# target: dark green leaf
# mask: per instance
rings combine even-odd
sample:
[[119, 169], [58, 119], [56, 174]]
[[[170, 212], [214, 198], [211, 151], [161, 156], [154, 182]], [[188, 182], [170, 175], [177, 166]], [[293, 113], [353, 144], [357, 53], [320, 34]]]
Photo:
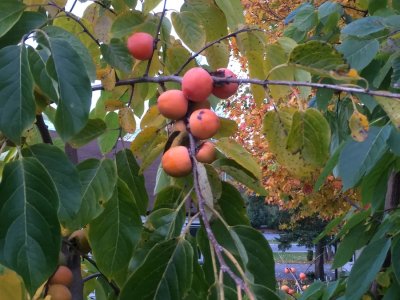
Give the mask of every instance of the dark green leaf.
[[326, 225], [324, 229], [313, 241], [314, 244], [316, 244], [336, 227], [341, 223], [345, 216], [344, 214], [343, 216], [337, 217], [332, 220]]
[[182, 189], [176, 186], [168, 186], [162, 190], [158, 193], [157, 194], [154, 203], [153, 211], [154, 211], [161, 208], [176, 208], [180, 203], [183, 199], [183, 193]]
[[343, 189], [344, 191], [357, 185], [357, 184], [363, 176], [369, 173], [373, 167], [381, 158], [387, 149], [387, 145], [386, 142], [390, 134], [390, 126], [386, 126], [382, 128], [374, 127], [370, 128], [367, 139], [363, 142], [357, 142], [353, 140], [348, 140], [343, 149], [340, 155], [338, 169], [339, 167], [339, 174], [342, 178], [343, 182]]
[[237, 225], [249, 225], [250, 223], [246, 213], [245, 204], [243, 199], [240, 194], [238, 190], [228, 183], [222, 181], [222, 194], [220, 199], [218, 199], [218, 203], [219, 209], [224, 219], [228, 224], [232, 226]]
[[105, 121], [107, 128], [106, 132], [101, 135], [98, 140], [99, 148], [100, 146], [100, 151], [104, 154], [110, 152], [116, 144], [119, 134], [119, 127], [118, 114], [114, 112], [109, 112], [105, 117]]
[[126, 278], [128, 270], [128, 265], [134, 250], [139, 240], [142, 227], [142, 222], [135, 201], [134, 196], [129, 189], [126, 183], [119, 179], [116, 186], [114, 193], [110, 200], [106, 203], [105, 208], [102, 214], [90, 223], [89, 232], [89, 239], [93, 254], [98, 266], [103, 274], [109, 279], [115, 280], [122, 285]]
[[132, 33], [135, 27], [143, 23], [145, 19], [142, 13], [137, 11], [128, 11], [126, 12], [118, 15], [116, 19], [114, 21], [111, 28], [111, 33], [113, 37], [118, 38], [125, 37]]
[[0, 37], [4, 36], [13, 26], [20, 18], [26, 6], [22, 3], [14, 0], [2, 0], [0, 3]]
[[58, 82], [59, 99], [53, 99], [57, 101], [57, 108], [54, 125], [60, 137], [66, 142], [85, 127], [88, 119], [92, 95], [90, 81], [86, 72], [82, 72], [82, 67], [84, 63], [81, 58], [68, 41], [60, 38], [48, 38], [51, 54], [46, 67], [51, 77]]
[[391, 248], [392, 262], [392, 263], [394, 274], [398, 283], [400, 283], [400, 237], [398, 236], [393, 239], [393, 240]]
[[172, 239], [161, 243], [154, 246], [148, 254], [142, 265], [129, 277], [121, 292], [119, 299], [123, 300], [140, 299], [146, 300], [155, 299], [182, 299], [191, 286], [193, 274], [193, 250], [189, 242], [183, 239]]
[[357, 38], [377, 37], [383, 34], [383, 33], [386, 28], [383, 21], [383, 18], [375, 16], [371, 16], [367, 17], [364, 17], [354, 21], [349, 24], [342, 29], [342, 34], [346, 36], [353, 36]]
[[40, 163], [35, 158], [24, 158], [5, 165], [0, 190], [0, 263], [14, 270], [21, 276], [31, 296], [55, 270], [58, 260], [61, 242], [59, 222], [57, 218], [58, 196], [52, 180], [48, 173]]
[[61, 223], [67, 228], [76, 229], [69, 226], [77, 215], [80, 207], [82, 198], [81, 189], [81, 185], [79, 179], [78, 171], [62, 150], [55, 146], [46, 144], [37, 144], [23, 150], [23, 155], [27, 156], [31, 156], [37, 159], [41, 163], [48, 173], [55, 185], [56, 190], [60, 203], [58, 211], [58, 215]]
[[72, 147], [77, 148], [79, 148], [85, 145], [102, 135], [106, 130], [106, 125], [104, 121], [100, 119], [89, 119], [87, 123], [83, 129], [70, 139], [69, 143]]
[[375, 277], [380, 270], [385, 259], [388, 251], [391, 245], [391, 240], [386, 238], [382, 238], [366, 246], [359, 257], [356, 261], [349, 276], [347, 285], [346, 294], [346, 299], [357, 299], [361, 298], [363, 294], [367, 291]]
[[100, 46], [101, 52], [105, 61], [113, 67], [126, 73], [130, 73], [132, 70], [133, 62], [132, 57], [128, 50], [126, 45], [121, 40], [117, 39], [111, 39], [110, 44], [103, 44]]
[[8, 46], [0, 50], [0, 131], [15, 143], [20, 145], [20, 138], [23, 132], [31, 126], [35, 118], [35, 103], [33, 93], [33, 79], [30, 71], [28, 59], [28, 52], [24, 45], [19, 46]]
[[350, 66], [350, 67], [355, 69], [359, 71], [365, 68], [374, 58], [378, 52], [380, 46], [379, 42], [375, 39], [369, 40], [347, 39], [336, 49], [343, 54]]
[[307, 5], [302, 8], [296, 15], [294, 19], [293, 26], [297, 28], [299, 30], [305, 32], [307, 32], [317, 25], [318, 21], [318, 16], [313, 5]]
[[324, 283], [320, 282], [321, 281], [316, 281], [308, 287], [304, 293], [303, 293], [299, 299], [300, 300], [320, 299], [323, 293]]
[[119, 178], [123, 180], [131, 191], [134, 197], [137, 207], [139, 211], [139, 214], [144, 215], [147, 213], [148, 205], [148, 195], [146, 190], [144, 176], [138, 173], [140, 168], [133, 155], [131, 151], [127, 149], [117, 152], [116, 158], [117, 170]]

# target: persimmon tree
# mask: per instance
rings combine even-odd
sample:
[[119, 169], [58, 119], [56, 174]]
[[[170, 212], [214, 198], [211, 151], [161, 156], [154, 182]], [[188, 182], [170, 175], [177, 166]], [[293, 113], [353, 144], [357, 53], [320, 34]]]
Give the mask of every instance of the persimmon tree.
[[[364, 5], [365, 17], [350, 19], [339, 4], [327, 1], [319, 6], [304, 4], [287, 15], [284, 37], [271, 41], [267, 30], [246, 23], [240, 0], [190, 0], [167, 16], [167, 1], [103, 0], [91, 2], [80, 18], [75, 10], [75, 0], [67, 11], [66, 0], [2, 0], [0, 4], [0, 121], [1, 143], [0, 224], [0, 291], [10, 299], [42, 298], [61, 289], [75, 299], [82, 299], [94, 291], [98, 299], [278, 299], [288, 297], [277, 289], [272, 251], [262, 234], [250, 227], [240, 192], [219, 174], [223, 173], [260, 195], [266, 195], [261, 167], [249, 151], [232, 138], [237, 130], [236, 122], [224, 117], [215, 118], [208, 105], [215, 109], [221, 100], [209, 93], [221, 87], [250, 84], [249, 90], [255, 106], [263, 108], [263, 135], [258, 134], [259, 139], [266, 139], [271, 150], [290, 173], [311, 178], [309, 184], [318, 190], [328, 176], [341, 177], [342, 192], [359, 187], [363, 203], [371, 207], [366, 210], [358, 206], [330, 225], [347, 221], [339, 233], [341, 255], [334, 263], [340, 266], [357, 249], [366, 245], [348, 280], [340, 280], [332, 290], [317, 282], [302, 295], [303, 299], [344, 295], [350, 299], [358, 299], [370, 289], [375, 295], [397, 293], [399, 276], [396, 199], [399, 112], [397, 40], [397, 2], [371, 1]], [[143, 173], [156, 159], [176, 147], [192, 167], [188, 175], [167, 173], [160, 167], [157, 177], [155, 202], [150, 211]], [[182, 90], [189, 102], [186, 115], [180, 120], [168, 120], [159, 112], [156, 101], [167, 90]], [[138, 32], [148, 33], [154, 38], [152, 56], [138, 56], [129, 37]], [[95, 139], [104, 157], [77, 162], [70, 153]], [[212, 137], [217, 159], [210, 164], [199, 163], [195, 157], [204, 144], [200, 139]], [[232, 55], [231, 48], [239, 53], [248, 76], [236, 78], [224, 71]], [[185, 75], [200, 67], [203, 73], [197, 90], [186, 86]], [[72, 271], [72, 281], [53, 284], [61, 264]], [[203, 135], [203, 115], [212, 116], [212, 135]], [[201, 224], [195, 238], [189, 234], [191, 225], [198, 218]], [[294, 93], [297, 106], [285, 105], [287, 95]], [[55, 135], [49, 133], [44, 116], [54, 125]], [[95, 107], [91, 108], [94, 91], [101, 91]], [[304, 105], [315, 96], [315, 107]], [[206, 94], [201, 83], [209, 81]], [[179, 38], [170, 35], [173, 27]], [[392, 261], [385, 259], [392, 250]], [[161, 2], [164, 9], [154, 11]], [[244, 116], [248, 108], [242, 106]]]

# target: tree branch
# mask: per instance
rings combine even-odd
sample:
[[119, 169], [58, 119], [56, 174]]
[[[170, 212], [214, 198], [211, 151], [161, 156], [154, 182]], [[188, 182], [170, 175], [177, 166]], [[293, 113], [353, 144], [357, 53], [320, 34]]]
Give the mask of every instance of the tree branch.
[[261, 29], [255, 28], [244, 28], [222, 37], [216, 40], [205, 45], [205, 46], [188, 58], [188, 60], [179, 68], [177, 72], [175, 72], [175, 75], [179, 75], [188, 64], [205, 50], [208, 48], [209, 48], [215, 44], [219, 43], [224, 40], [232, 37], [236, 37], [238, 33], [253, 31], [262, 31]]
[[43, 116], [42, 114], [38, 114], [37, 116], [36, 114], [36, 125], [40, 133], [43, 143], [49, 144], [53, 144], [52, 138], [51, 137], [47, 126], [44, 121]]
[[[396, 99], [400, 100], [400, 93], [393, 93], [385, 91], [374, 91], [367, 89], [361, 88], [351, 87], [340, 85], [320, 83], [306, 82], [296, 81], [274, 80], [267, 80], [243, 78], [236, 79], [232, 78], [224, 78], [220, 77], [212, 76], [214, 83], [220, 84], [227, 83], [250, 84], [254, 84], [259, 85], [266, 87], [269, 85], [292, 86], [302, 86], [316, 88], [330, 89], [332, 90], [356, 94], [365, 94], [373, 96], [379, 96]], [[146, 77], [134, 78], [125, 80], [121, 80], [116, 82], [116, 86], [132, 85], [132, 84], [150, 82], [154, 83], [173, 82], [182, 82], [182, 77], [174, 75], [168, 75], [170, 76]], [[102, 85], [92, 85], [92, 91], [100, 90], [104, 89]]]
[[156, 35], [153, 42], [153, 54], [148, 61], [148, 62], [144, 75], [144, 77], [147, 77], [149, 72], [152, 61], [152, 59], [154, 55], [154, 53], [157, 49], [157, 45], [159, 41], [159, 37], [161, 29], [163, 19], [165, 15], [166, 11], [166, 6], [167, 0], [164, 0], [164, 4], [160, 19], [159, 23], [157, 28]]

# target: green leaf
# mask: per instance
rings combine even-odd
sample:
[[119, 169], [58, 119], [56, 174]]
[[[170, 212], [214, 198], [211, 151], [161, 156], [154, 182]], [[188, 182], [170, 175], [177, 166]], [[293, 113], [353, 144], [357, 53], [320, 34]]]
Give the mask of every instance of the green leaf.
[[364, 17], [354, 21], [350, 23], [342, 29], [341, 33], [345, 36], [351, 36], [362, 39], [365, 38], [378, 37], [384, 34], [386, 27], [384, 24], [383, 18], [375, 16], [367, 16], [369, 17]]
[[85, 127], [88, 119], [92, 95], [90, 81], [87, 72], [82, 72], [83, 60], [70, 44], [68, 41], [60, 38], [48, 38], [49, 46], [51, 51], [51, 55], [47, 62], [46, 68], [52, 78], [58, 82], [59, 99], [54, 99], [57, 104], [57, 108], [54, 125], [60, 137], [66, 142]]
[[[69, 228], [69, 224], [71, 224], [78, 212], [80, 207], [82, 198], [81, 189], [81, 185], [79, 179], [78, 171], [62, 150], [55, 146], [46, 144], [37, 144], [25, 149], [22, 152], [24, 156], [36, 158], [46, 170], [54, 183], [59, 200], [58, 216], [60, 221], [63, 226]], [[72, 229], [78, 229], [76, 228], [70, 228]]]
[[314, 244], [316, 244], [329, 233], [331, 232], [333, 228], [337, 227], [342, 221], [344, 219], [345, 215], [341, 215], [343, 216], [337, 217], [332, 220], [326, 225], [324, 229], [313, 241]]
[[28, 52], [24, 45], [19, 46], [8, 46], [0, 50], [0, 131], [16, 144], [20, 144], [20, 138], [23, 132], [31, 126], [35, 118], [35, 112], [36, 108], [33, 93], [33, 79], [30, 71], [28, 59]]
[[109, 112], [105, 117], [105, 121], [107, 129], [106, 130], [103, 134], [99, 137], [98, 142], [100, 149], [100, 151], [104, 154], [110, 152], [116, 144], [119, 134], [119, 127], [118, 114], [114, 112]]
[[24, 158], [5, 165], [0, 190], [0, 263], [16, 271], [23, 278], [26, 288], [32, 296], [37, 288], [44, 283], [53, 272], [57, 266], [61, 242], [59, 222], [57, 218], [58, 196], [51, 177], [39, 162], [33, 158]]
[[129, 52], [126, 45], [121, 40], [113, 38], [115, 39], [111, 39], [110, 44], [103, 44], [100, 46], [101, 52], [105, 61], [113, 67], [126, 73], [130, 73], [132, 71], [133, 63], [132, 56]]
[[106, 130], [106, 125], [104, 121], [100, 119], [89, 119], [87, 123], [83, 129], [70, 139], [69, 143], [72, 147], [77, 148], [79, 148], [85, 145], [102, 135]]
[[191, 12], [185, 11], [180, 13], [172, 12], [171, 17], [172, 23], [178, 35], [185, 44], [193, 51], [198, 51], [204, 46], [206, 39], [206, 34], [199, 16]]
[[47, 20], [46, 15], [42, 13], [26, 11], [24, 11], [20, 18], [14, 26], [4, 35], [0, 39], [0, 49], [8, 45], [14, 44], [18, 44], [21, 40], [24, 34], [29, 32], [34, 29], [38, 28], [44, 24]]
[[155, 245], [151, 250], [142, 265], [130, 276], [121, 291], [120, 300], [129, 300], [134, 298], [139, 299], [182, 299], [191, 286], [193, 274], [193, 250], [189, 242], [183, 239], [172, 239]]
[[233, 160], [224, 158], [216, 160], [212, 165], [217, 168], [221, 171], [226, 173], [231, 176], [236, 180], [241, 183], [245, 185], [256, 193], [265, 197], [268, 193], [262, 185], [259, 179], [257, 178], [247, 170]]
[[380, 97], [376, 96], [374, 98], [376, 101], [383, 109], [386, 112], [390, 119], [397, 129], [400, 129], [400, 102], [394, 99], [384, 97]]
[[145, 0], [143, 4], [143, 13], [146, 14], [147, 14], [152, 10], [157, 7], [157, 5], [162, 1], [160, 0]]
[[393, 239], [391, 248], [392, 262], [393, 271], [395, 276], [398, 283], [400, 283], [400, 237], [398, 236]]
[[345, 295], [347, 299], [357, 299], [361, 298], [364, 293], [369, 289], [371, 283], [374, 279], [377, 274], [380, 270], [385, 259], [388, 251], [391, 245], [391, 239], [382, 238], [366, 246], [359, 257], [356, 261], [349, 276]]
[[148, 206], [148, 196], [145, 185], [145, 179], [143, 175], [139, 174], [140, 168], [133, 155], [131, 151], [127, 149], [118, 152], [116, 156], [117, 171], [119, 178], [125, 182], [132, 193], [136, 203], [140, 215], [146, 215]]
[[296, 46], [291, 53], [289, 59], [289, 64], [293, 64], [306, 70], [320, 75], [329, 76], [329, 71], [344, 71], [348, 70], [348, 66], [342, 56], [332, 45], [319, 41], [310, 41], [303, 44]]
[[215, 139], [219, 139], [223, 137], [229, 137], [233, 135], [237, 132], [238, 128], [237, 123], [234, 121], [227, 118], [225, 118], [219, 117], [220, 123], [220, 127], [218, 130], [218, 131], [214, 137]]
[[320, 298], [323, 294], [324, 283], [319, 281], [316, 281], [308, 287], [304, 293], [303, 293], [299, 299], [300, 300], [316, 299], [320, 299]]
[[[173, 74], [177, 72], [180, 68], [189, 58], [191, 54], [190, 53], [185, 47], [183, 47], [181, 43], [177, 41], [174, 44], [167, 48], [166, 55], [167, 53], [166, 66], [170, 74]], [[184, 73], [189, 69], [196, 66], [194, 61], [192, 60], [182, 71], [182, 73]]]
[[206, 210], [208, 219], [211, 219], [212, 213], [209, 208], [214, 208], [214, 198], [208, 176], [207, 171], [203, 164], [196, 161], [193, 162], [197, 164], [196, 165], [197, 178], [199, 189], [199, 193], [203, 199], [205, 202], [207, 206], [206, 205]]
[[244, 251], [240, 254], [245, 265], [246, 273], [250, 273], [252, 275], [250, 278], [252, 283], [261, 285], [273, 291], [274, 291], [276, 286], [275, 271], [275, 267], [272, 250], [265, 237], [257, 230], [251, 227], [239, 225], [232, 227], [231, 232], [236, 242], [237, 242], [236, 237], [238, 237], [242, 246], [237, 248], [244, 247]]
[[[86, 46], [76, 37], [80, 32], [75, 35], [59, 27], [55, 26], [47, 26], [43, 29], [51, 39], [60, 39], [68, 42], [71, 47], [73, 48], [80, 59], [81, 65], [78, 66], [84, 66], [87, 74], [90, 81], [94, 81], [96, 78], [96, 67], [93, 61], [93, 58], [87, 47], [90, 47], [90, 44]], [[78, 60], [75, 61], [78, 62]]]
[[222, 193], [220, 199], [218, 199], [218, 209], [226, 222], [231, 226], [238, 225], [249, 225], [250, 222], [247, 216], [244, 200], [238, 190], [228, 183], [222, 181]]
[[257, 178], [261, 178], [261, 171], [259, 166], [255, 160], [249, 152], [241, 145], [235, 141], [231, 139], [227, 138], [221, 138], [216, 144], [217, 149], [221, 152], [228, 158], [232, 159], [244, 168], [250, 172]]
[[2, 0], [0, 3], [0, 37], [4, 36], [13, 26], [20, 18], [26, 6], [22, 3], [14, 0]]
[[153, 211], [154, 211], [161, 208], [168, 208], [175, 209], [180, 204], [183, 199], [183, 192], [181, 188], [172, 185], [165, 188], [156, 194], [156, 199], [155, 197]]
[[339, 174], [342, 178], [343, 184], [343, 191], [356, 186], [362, 177], [370, 172], [373, 167], [380, 159], [387, 150], [387, 145], [386, 141], [388, 140], [390, 133], [390, 126], [386, 126], [381, 128], [375, 127], [370, 128], [367, 139], [363, 142], [357, 142], [353, 140], [348, 140], [345, 145], [340, 155], [338, 167], [339, 169]]
[[233, 31], [237, 30], [240, 25], [245, 24], [244, 16], [243, 11], [244, 9], [240, 1], [241, 0], [216, 0], [215, 2], [225, 15], [229, 29], [233, 32]]
[[98, 159], [89, 159], [82, 162], [77, 166], [82, 187], [82, 203], [77, 217], [75, 221], [76, 226], [82, 227], [90, 222], [95, 218], [101, 214], [104, 209], [104, 206], [113, 194], [117, 179], [117, 174], [115, 165], [113, 161], [108, 159], [96, 160]]
[[347, 39], [341, 44], [337, 47], [338, 51], [342, 53], [346, 59], [350, 67], [360, 71], [366, 67], [374, 58], [378, 52], [380, 46], [379, 42], [375, 39], [369, 40]]
[[140, 234], [142, 229], [142, 221], [139, 214], [139, 211], [136, 205], [134, 196], [126, 183], [119, 179], [112, 197], [105, 205], [103, 213], [91, 222], [89, 228], [89, 239], [93, 255], [101, 272], [106, 275], [108, 279], [115, 280], [122, 285], [126, 278], [128, 271], [128, 265], [134, 250], [140, 238]]
[[135, 27], [141, 24], [145, 21], [145, 19], [142, 13], [137, 11], [128, 11], [121, 14], [119, 14], [112, 24], [111, 30], [110, 32], [112, 36], [116, 38], [120, 38], [125, 37], [133, 32]]
[[309, 4], [302, 8], [296, 15], [293, 24], [294, 27], [301, 31], [307, 32], [317, 25], [318, 21], [318, 16], [315, 10], [314, 6]]

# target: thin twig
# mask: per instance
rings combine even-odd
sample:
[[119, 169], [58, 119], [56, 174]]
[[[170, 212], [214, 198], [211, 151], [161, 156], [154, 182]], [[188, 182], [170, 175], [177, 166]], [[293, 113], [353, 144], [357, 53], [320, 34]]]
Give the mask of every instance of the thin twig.
[[[296, 81], [274, 80], [267, 80], [243, 78], [225, 78], [213, 76], [212, 77], [215, 83], [222, 83], [255, 84], [265, 87], [269, 85], [290, 86], [303, 86], [307, 87], [329, 89], [343, 92], [359, 94], [365, 94], [373, 96], [378, 96], [396, 99], [400, 100], [400, 93], [393, 93], [385, 91], [377, 91], [361, 88], [351, 87], [340, 85], [308, 82]], [[182, 82], [182, 77], [174, 75], [168, 75], [170, 76], [146, 77], [133, 78], [116, 82], [116, 86], [133, 85], [131, 84], [150, 82], [154, 83], [171, 82]], [[103, 90], [103, 86], [101, 84], [92, 86], [92, 91]]]
[[148, 61], [148, 62], [144, 75], [144, 77], [147, 77], [149, 73], [150, 68], [154, 54], [154, 53], [157, 49], [157, 45], [159, 40], [159, 37], [162, 25], [163, 19], [165, 15], [166, 11], [166, 6], [167, 0], [164, 0], [163, 10], [162, 11], [159, 23], [157, 28], [156, 35], [153, 42], [153, 54]]
[[108, 7], [101, 2], [99, 1], [92, 1], [102, 7], [110, 12], [115, 15], [117, 15], [117, 13], [109, 7]]
[[96, 273], [92, 274], [82, 279], [84, 283], [85, 282], [86, 282], [92, 279], [103, 276], [104, 275], [99, 272]]
[[222, 37], [214, 41], [207, 44], [202, 48], [189, 57], [185, 63], [175, 72], [175, 75], [179, 75], [188, 64], [199, 55], [208, 48], [214, 45], [215, 44], [219, 43], [224, 40], [233, 37], [235, 37], [240, 33], [252, 31], [264, 31], [258, 28], [244, 28]]
[[72, 12], [78, 0], [74, 0], [74, 1], [69, 11], [70, 12]]
[[231, 277], [235, 284], [240, 286], [246, 293], [251, 300], [255, 299], [253, 294], [249, 287], [243, 279], [236, 275], [226, 263], [224, 258], [222, 254], [223, 248], [218, 242], [213, 232], [209, 221], [207, 215], [205, 207], [206, 200], [199, 185], [199, 176], [197, 166], [197, 162], [194, 157], [195, 151], [195, 140], [191, 133], [189, 134], [190, 144], [190, 154], [192, 161], [193, 168], [194, 185], [196, 194], [198, 198], [198, 203], [199, 211], [201, 215], [206, 233], [212, 245], [220, 265], [220, 269], [225, 272]]

